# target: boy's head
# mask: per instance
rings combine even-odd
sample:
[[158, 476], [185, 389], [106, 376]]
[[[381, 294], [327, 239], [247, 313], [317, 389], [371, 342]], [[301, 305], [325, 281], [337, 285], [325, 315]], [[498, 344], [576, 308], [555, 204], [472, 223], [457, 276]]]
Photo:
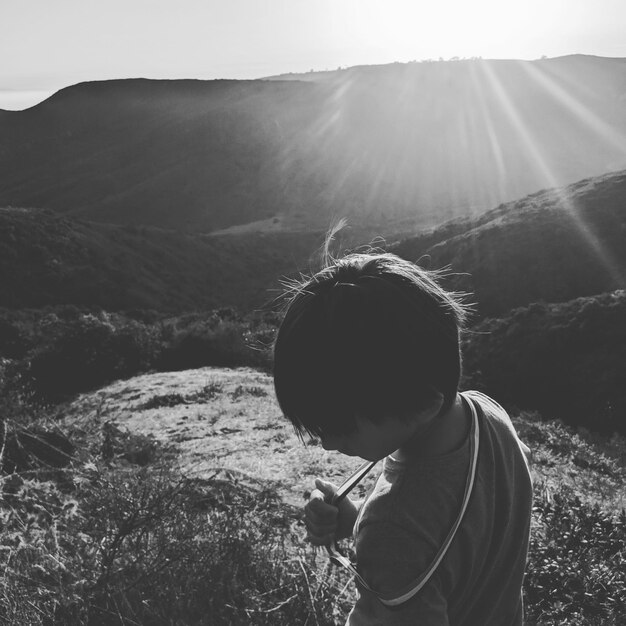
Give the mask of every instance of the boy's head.
[[300, 435], [306, 433], [319, 438], [350, 434], [355, 428], [355, 418], [364, 418], [376, 423], [388, 416], [405, 417], [432, 405], [434, 400], [443, 397], [442, 412], [450, 407], [456, 397], [461, 367], [459, 336], [466, 310], [457, 297], [441, 288], [436, 281], [436, 275], [392, 254], [351, 254], [334, 262], [297, 287], [289, 304], [274, 345], [274, 378], [277, 397], [282, 411], [291, 421]]

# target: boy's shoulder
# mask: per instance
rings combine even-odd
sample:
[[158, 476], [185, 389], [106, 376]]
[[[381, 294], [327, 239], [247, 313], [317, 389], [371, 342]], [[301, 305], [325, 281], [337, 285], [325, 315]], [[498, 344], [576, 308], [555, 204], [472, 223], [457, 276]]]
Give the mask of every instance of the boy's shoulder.
[[504, 427], [517, 436], [509, 414], [499, 403], [489, 396], [479, 391], [471, 390], [461, 392], [462, 397], [480, 408], [479, 414], [482, 413], [484, 420], [497, 426]]
[[461, 395], [467, 399], [473, 400], [480, 405], [481, 409], [497, 417], [510, 421], [508, 414], [504, 408], [495, 400], [482, 392], [475, 390], [468, 390], [461, 392]]
[[462, 392], [462, 396], [478, 404], [481, 409], [485, 419], [486, 425], [490, 425], [495, 432], [502, 436], [510, 436], [521, 449], [527, 465], [530, 463], [531, 455], [530, 449], [520, 440], [510, 417], [508, 413], [499, 403], [489, 396], [481, 392], [472, 390]]

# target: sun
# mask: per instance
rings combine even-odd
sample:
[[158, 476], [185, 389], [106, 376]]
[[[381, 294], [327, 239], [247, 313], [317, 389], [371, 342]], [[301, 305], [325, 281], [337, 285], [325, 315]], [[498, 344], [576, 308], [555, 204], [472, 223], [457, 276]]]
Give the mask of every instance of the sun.
[[558, 16], [563, 4], [560, 0], [544, 1], [528, 0], [524, 3], [503, 2], [496, 0], [447, 0], [423, 2], [412, 0], [392, 0], [382, 3], [377, 0], [346, 1], [329, 4], [336, 35], [346, 47], [354, 46], [375, 51], [378, 56], [400, 61], [459, 57], [466, 58], [481, 56], [486, 57], [530, 58], [539, 56], [533, 50], [537, 38]]

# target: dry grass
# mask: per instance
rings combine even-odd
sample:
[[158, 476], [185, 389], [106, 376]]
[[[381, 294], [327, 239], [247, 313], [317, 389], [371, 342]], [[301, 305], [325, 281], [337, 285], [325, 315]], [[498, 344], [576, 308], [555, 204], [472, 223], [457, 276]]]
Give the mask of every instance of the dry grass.
[[[302, 444], [277, 409], [269, 376], [253, 370], [207, 368], [191, 371], [145, 375], [112, 384], [58, 408], [57, 422], [79, 447], [73, 466], [58, 471], [31, 471], [2, 478], [0, 550], [0, 622], [12, 626], [31, 625], [122, 626], [209, 625], [333, 626], [344, 622], [355, 593], [351, 580], [305, 543], [300, 509], [316, 475], [340, 482], [360, 461]], [[617, 515], [626, 486], [622, 440], [580, 435], [558, 424], [537, 422], [537, 416], [526, 414], [515, 418], [516, 427], [535, 452], [534, 475], [537, 488], [526, 590], [528, 624], [566, 624], [570, 626], [618, 626], [626, 616], [626, 579], [619, 566], [626, 551], [626, 515]], [[50, 419], [50, 415], [28, 414], [26, 402], [13, 398], [12, 427], [21, 419], [31, 424]]]
[[[303, 445], [296, 436], [291, 426], [281, 414], [275, 400], [271, 376], [250, 369], [203, 368], [195, 370], [142, 375], [127, 381], [119, 381], [94, 393], [84, 394], [62, 409], [66, 427], [80, 428], [86, 432], [109, 420], [138, 434], [151, 436], [172, 451], [172, 458], [184, 476], [199, 477], [209, 475], [217, 469], [228, 469], [274, 485], [283, 499], [289, 504], [301, 506], [316, 477], [324, 477], [339, 483], [361, 463], [361, 459], [352, 459], [327, 451], [317, 445]], [[369, 478], [357, 493], [363, 495], [373, 479]], [[158, 405], [160, 397], [164, 406], [144, 410], [147, 403]]]

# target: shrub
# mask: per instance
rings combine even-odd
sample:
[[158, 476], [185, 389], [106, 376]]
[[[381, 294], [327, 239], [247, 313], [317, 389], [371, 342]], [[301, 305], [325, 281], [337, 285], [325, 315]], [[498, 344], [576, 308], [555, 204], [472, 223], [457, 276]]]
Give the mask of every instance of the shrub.
[[217, 474], [203, 482], [177, 478], [168, 470], [144, 469], [104, 470], [92, 463], [76, 474], [65, 492], [54, 484], [11, 478], [9, 492], [0, 511], [4, 529], [0, 538], [0, 559], [5, 570], [0, 605], [8, 624], [142, 625], [189, 624], [248, 624], [287, 625], [313, 623], [330, 626], [340, 614], [345, 616], [348, 598], [336, 594], [339, 582], [333, 578], [321, 579], [313, 550], [304, 548], [292, 531], [294, 512], [280, 502], [272, 488], [249, 489]]
[[80, 309], [74, 306], [58, 306], [40, 310], [0, 311], [0, 358], [10, 358], [19, 366], [23, 383], [28, 381], [41, 400], [48, 403], [63, 401], [75, 394], [104, 385], [116, 379], [128, 377], [154, 369], [162, 371], [188, 369], [207, 366], [249, 366], [271, 370], [271, 344], [280, 318], [278, 314], [257, 312], [244, 316], [230, 309], [193, 313], [169, 319], [160, 319], [155, 311], [131, 311], [126, 314], [110, 313], [97, 309]]
[[[0, 477], [0, 622], [12, 626], [97, 626], [193, 624], [289, 626], [308, 623], [324, 626], [343, 622], [354, 597], [354, 587], [344, 572], [317, 560], [316, 552], [303, 544], [300, 512], [282, 502], [273, 484], [265, 484], [247, 476], [218, 470], [203, 480], [186, 479], [167, 467], [154, 465], [163, 455], [151, 438], [124, 431], [112, 422], [105, 422], [87, 442], [76, 442], [80, 457], [70, 467], [40, 470], [34, 465], [24, 472]], [[622, 566], [626, 547], [626, 513], [612, 515], [585, 504], [564, 486], [554, 492], [541, 483], [536, 490], [528, 569], [524, 587], [528, 625], [619, 626], [626, 620], [626, 573]], [[0, 384], [0, 406], [10, 417], [10, 426], [40, 426], [46, 418], [27, 396]], [[585, 450], [576, 442], [564, 445], [568, 433], [562, 426], [527, 423], [526, 437], [546, 445], [555, 453], [571, 456]], [[204, 397], [223, 391], [215, 381], [200, 392]], [[239, 393], [261, 394], [258, 387], [241, 387]], [[596, 469], [617, 471], [604, 461]]]
[[5, 319], [0, 318], [0, 357], [5, 357], [11, 359], [21, 358], [26, 354], [27, 346], [27, 341], [19, 326]]
[[54, 402], [62, 400], [78, 392], [95, 388], [115, 379], [127, 377], [149, 368], [154, 360], [158, 346], [158, 332], [137, 322], [128, 322], [117, 328], [108, 315], [103, 313], [99, 315], [82, 315], [75, 321], [62, 323], [57, 319], [49, 320], [50, 331], [44, 342], [31, 354], [28, 371], [35, 389], [43, 399]]
[[215, 382], [211, 382], [198, 391], [183, 396], [181, 393], [175, 393], [153, 396], [137, 408], [140, 410], [147, 410], [165, 407], [173, 407], [182, 404], [206, 404], [222, 392], [223, 387], [221, 383]]
[[569, 626], [606, 626], [623, 624], [626, 617], [626, 571], [623, 566], [626, 552], [626, 511], [614, 516], [600, 510], [598, 506], [586, 505], [575, 495], [563, 489], [553, 494], [541, 489], [534, 508], [534, 526], [531, 538], [529, 560], [524, 586], [528, 624], [561, 624]]
[[[9, 626], [96, 626], [194, 624], [249, 624], [286, 625], [310, 623], [329, 626], [347, 614], [346, 578], [321, 576], [315, 552], [301, 544], [298, 515], [280, 500], [273, 486], [219, 471], [204, 480], [188, 480], [166, 466], [156, 467], [153, 462], [164, 456], [152, 439], [124, 431], [112, 422], [105, 422], [93, 432], [78, 431], [80, 459], [74, 458], [72, 466], [48, 471], [46, 462], [0, 478], [0, 622]], [[9, 420], [11, 434], [21, 427], [41, 427], [47, 418], [31, 400], [6, 383], [12, 379], [3, 368], [0, 372], [0, 408]], [[221, 392], [221, 385], [212, 382], [199, 392], [205, 398]]]
[[464, 364], [467, 385], [479, 386], [503, 401], [538, 410], [546, 416], [561, 419], [565, 422], [605, 433], [617, 432], [626, 433], [626, 324], [626, 291], [618, 291], [591, 298], [583, 298], [560, 304], [535, 304], [513, 311], [507, 318], [484, 321], [467, 334], [464, 347]]
[[273, 332], [261, 323], [238, 317], [232, 310], [227, 310], [179, 318], [166, 325], [163, 336], [163, 349], [156, 364], [158, 370], [177, 370], [195, 368], [206, 366], [222, 366], [231, 367], [238, 366], [269, 367], [271, 356], [267, 336]]

